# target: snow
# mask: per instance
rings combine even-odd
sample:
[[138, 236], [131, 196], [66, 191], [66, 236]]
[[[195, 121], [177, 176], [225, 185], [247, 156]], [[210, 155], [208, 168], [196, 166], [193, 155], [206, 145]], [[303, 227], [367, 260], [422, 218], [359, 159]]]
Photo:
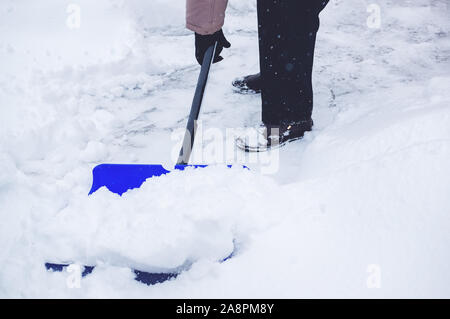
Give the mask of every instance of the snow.
[[[224, 168], [217, 167], [196, 171], [192, 168], [183, 172], [177, 172], [149, 180], [141, 188], [129, 191], [122, 197], [111, 193], [105, 188], [95, 194], [92, 199], [86, 200], [86, 196], [74, 198], [61, 212], [37, 227], [42, 233], [39, 237], [48, 237], [49, 241], [43, 242], [40, 251], [47, 250], [45, 255], [51, 260], [76, 260], [88, 265], [96, 264], [97, 259], [116, 265], [126, 266], [131, 263], [138, 269], [153, 272], [175, 269], [191, 260], [203, 259], [221, 261], [234, 252], [234, 241], [238, 244], [253, 231], [267, 225], [273, 212], [260, 212], [263, 208], [263, 193], [255, 187], [264, 184], [264, 191], [276, 191], [276, 185], [270, 180], [265, 180], [240, 168]], [[59, 242], [53, 243], [56, 237]]]
[[[140, 189], [132, 190], [120, 197], [103, 189], [88, 197], [92, 168], [99, 163], [162, 163], [167, 167], [173, 166], [192, 97], [199, 68], [193, 56], [193, 35], [184, 28], [184, 0], [76, 1], [81, 11], [80, 28], [70, 28], [68, 1], [44, 0], [38, 2], [5, 0], [0, 3], [0, 182], [0, 296], [6, 298], [60, 297], [64, 298], [273, 297], [357, 297], [361, 298], [402, 297], [450, 297], [450, 215], [450, 92], [450, 9], [446, 1], [380, 1], [381, 15], [380, 28], [367, 27], [369, 1], [332, 0], [322, 14], [314, 74], [315, 100], [315, 129], [305, 139], [262, 157], [246, 158], [220, 139], [227, 130], [258, 124], [260, 97], [233, 93], [230, 84], [232, 79], [258, 70], [255, 0], [231, 0], [224, 31], [233, 47], [223, 53], [225, 61], [213, 66], [201, 116], [202, 131], [194, 148], [193, 162], [218, 164], [207, 168], [174, 173], [147, 181]], [[45, 271], [44, 262], [66, 262], [98, 265], [92, 274], [82, 279], [79, 289], [68, 286], [69, 272], [55, 273]], [[134, 281], [133, 268], [149, 271], [180, 271], [178, 278], [150, 287]], [[231, 169], [225, 167], [224, 162], [237, 164]], [[246, 164], [251, 170], [239, 168], [239, 164]], [[221, 262], [232, 253], [234, 258]]]

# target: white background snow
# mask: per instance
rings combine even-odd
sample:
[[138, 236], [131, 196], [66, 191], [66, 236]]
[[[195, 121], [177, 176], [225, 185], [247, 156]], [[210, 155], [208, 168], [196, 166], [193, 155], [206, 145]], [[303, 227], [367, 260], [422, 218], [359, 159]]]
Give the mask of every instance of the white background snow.
[[[199, 68], [193, 56], [193, 35], [184, 28], [184, 0], [75, 0], [1, 0], [0, 11], [0, 298], [69, 297], [161, 298], [170, 297], [365, 297], [450, 297], [450, 6], [447, 0], [388, 1], [332, 0], [321, 16], [314, 75], [315, 99], [315, 130], [299, 141], [273, 154], [280, 169], [271, 174], [264, 173], [261, 163], [249, 163], [238, 158], [233, 163], [246, 163], [252, 170], [228, 169], [219, 164], [207, 169], [176, 173], [147, 181], [141, 189], [130, 191], [121, 198], [103, 189], [88, 198], [92, 168], [101, 163], [163, 163], [170, 168], [177, 145], [172, 134], [185, 126]], [[235, 94], [230, 85], [233, 78], [258, 71], [255, 0], [231, 0], [224, 30], [233, 47], [222, 54], [226, 59], [213, 67], [201, 116], [203, 128], [225, 133], [225, 129], [256, 125], [259, 119], [260, 97]], [[81, 281], [80, 289], [67, 284], [69, 273], [46, 272], [44, 262], [69, 262], [99, 266]], [[134, 281], [133, 268], [149, 271], [184, 270], [177, 279], [149, 287]], [[380, 28], [372, 26], [368, 9], [372, 3], [380, 5]], [[197, 144], [194, 159], [209, 164], [215, 159], [202, 153], [209, 146]], [[73, 28], [73, 14], [71, 2], [81, 9], [80, 28]], [[234, 251], [234, 257], [223, 263], [218, 262]]]

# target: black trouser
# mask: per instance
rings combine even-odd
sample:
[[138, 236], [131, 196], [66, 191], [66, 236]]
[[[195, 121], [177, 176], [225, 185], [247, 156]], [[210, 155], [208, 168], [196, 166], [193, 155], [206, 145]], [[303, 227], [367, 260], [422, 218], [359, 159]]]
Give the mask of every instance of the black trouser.
[[316, 36], [319, 26], [319, 13], [327, 4], [329, 0], [258, 0], [258, 19], [260, 62], [260, 66], [262, 81], [262, 120], [264, 124], [274, 126], [283, 126], [311, 120], [313, 106], [312, 71]]

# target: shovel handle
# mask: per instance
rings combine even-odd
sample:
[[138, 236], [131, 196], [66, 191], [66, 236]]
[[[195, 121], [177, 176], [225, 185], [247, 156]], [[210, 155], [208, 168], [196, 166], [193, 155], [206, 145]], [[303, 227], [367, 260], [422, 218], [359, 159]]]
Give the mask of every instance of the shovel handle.
[[215, 53], [217, 45], [217, 41], [212, 45], [206, 50], [203, 60], [192, 104], [190, 113], [182, 146], [177, 163], [177, 165], [187, 165], [191, 154], [194, 143], [197, 126], [197, 120], [198, 120], [202, 102], [207, 82], [210, 69]]

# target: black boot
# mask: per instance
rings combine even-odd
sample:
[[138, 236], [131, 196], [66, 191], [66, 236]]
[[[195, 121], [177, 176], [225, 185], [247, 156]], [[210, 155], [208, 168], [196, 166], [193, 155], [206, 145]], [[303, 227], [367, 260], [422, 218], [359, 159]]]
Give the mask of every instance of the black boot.
[[261, 77], [259, 72], [258, 74], [250, 75], [246, 76], [242, 78], [238, 78], [233, 81], [232, 84], [237, 90], [240, 93], [260, 93], [261, 91]]
[[313, 122], [311, 118], [310, 120], [300, 122], [287, 125], [275, 126], [271, 126], [262, 124], [259, 128], [254, 128], [248, 131], [244, 134], [236, 139], [236, 145], [238, 148], [247, 152], [263, 152], [284, 146], [286, 143], [298, 140], [304, 137], [305, 132], [311, 131], [313, 126]]

